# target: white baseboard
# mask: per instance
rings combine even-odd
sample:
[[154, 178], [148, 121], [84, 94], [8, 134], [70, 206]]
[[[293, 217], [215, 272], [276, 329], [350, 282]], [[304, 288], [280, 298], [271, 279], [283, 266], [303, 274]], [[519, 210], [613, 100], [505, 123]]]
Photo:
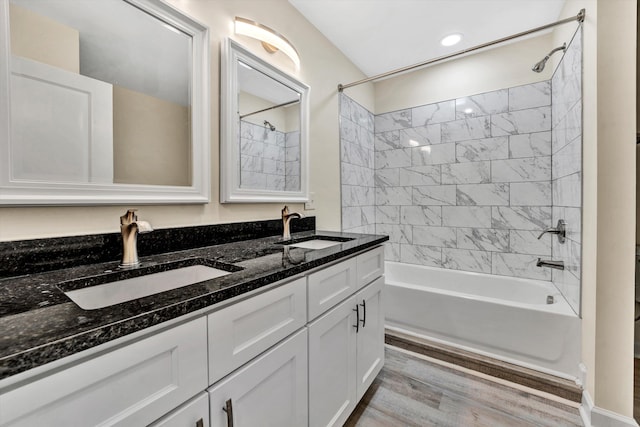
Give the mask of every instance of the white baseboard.
[[638, 423], [632, 418], [595, 406], [588, 392], [584, 389], [582, 397], [582, 403], [579, 410], [582, 421], [585, 427], [639, 427]]

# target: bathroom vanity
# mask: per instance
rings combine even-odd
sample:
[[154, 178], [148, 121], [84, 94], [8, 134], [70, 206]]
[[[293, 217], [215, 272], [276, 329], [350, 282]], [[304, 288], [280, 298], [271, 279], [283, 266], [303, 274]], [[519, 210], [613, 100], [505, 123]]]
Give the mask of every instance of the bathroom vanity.
[[[342, 425], [381, 369], [384, 361], [384, 335], [382, 299], [385, 236], [307, 231], [293, 234], [293, 240], [284, 242], [280, 236], [261, 237], [141, 257], [142, 266], [160, 268], [186, 258], [215, 260], [219, 265], [232, 264], [237, 271], [199, 283], [95, 310], [83, 310], [64, 295], [62, 283], [80, 283], [83, 276], [88, 287], [99, 283], [113, 273], [115, 262], [85, 265], [0, 279], [0, 290], [4, 308], [0, 316], [0, 426], [66, 425], [243, 426], [270, 425], [311, 426]], [[304, 242], [321, 241], [330, 246], [320, 249], [307, 249]]]

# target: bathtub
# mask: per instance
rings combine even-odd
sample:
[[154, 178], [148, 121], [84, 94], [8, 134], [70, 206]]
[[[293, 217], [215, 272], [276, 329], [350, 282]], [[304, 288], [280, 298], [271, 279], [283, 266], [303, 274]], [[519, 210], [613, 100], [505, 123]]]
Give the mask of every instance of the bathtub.
[[[384, 290], [386, 325], [390, 329], [414, 335], [561, 377], [574, 380], [579, 376], [580, 350], [580, 320], [553, 284], [549, 282], [451, 270], [393, 262], [385, 262], [385, 286]], [[548, 296], [553, 296], [554, 303], [547, 304]]]

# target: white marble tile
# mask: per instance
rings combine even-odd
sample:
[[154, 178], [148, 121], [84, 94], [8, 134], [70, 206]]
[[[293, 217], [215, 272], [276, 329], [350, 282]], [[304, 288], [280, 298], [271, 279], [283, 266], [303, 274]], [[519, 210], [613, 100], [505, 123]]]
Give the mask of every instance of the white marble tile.
[[581, 137], [582, 133], [582, 128], [581, 103], [579, 100], [568, 112], [564, 118], [553, 128], [552, 137], [552, 148], [553, 154], [557, 152], [567, 144]]
[[565, 270], [571, 273], [575, 276], [579, 278], [581, 274], [580, 267], [581, 269], [581, 244], [568, 239], [562, 244], [557, 241], [557, 239], [552, 239], [552, 256], [554, 260], [564, 260]]
[[411, 166], [412, 158], [411, 149], [394, 149], [396, 150], [376, 151], [375, 154], [375, 169], [406, 167]]
[[[497, 275], [509, 276], [533, 279], [551, 281], [551, 273], [549, 268], [536, 267], [537, 257], [533, 255], [525, 255], [493, 252], [492, 255], [492, 269], [491, 273]], [[544, 304], [544, 300], [539, 303]]]
[[424, 166], [418, 166], [407, 168], [403, 168], [399, 170], [399, 181], [401, 186], [413, 186], [436, 185], [441, 183], [441, 165], [426, 165]]
[[552, 181], [553, 206], [576, 207], [581, 207], [582, 191], [581, 173], [575, 173]]
[[490, 161], [481, 161], [479, 162], [455, 163], [442, 165], [441, 170], [441, 180], [442, 184], [465, 184], [488, 183], [491, 181], [491, 172]]
[[548, 257], [551, 257], [551, 239], [545, 235], [541, 239], [537, 239], [540, 233], [539, 231], [515, 230], [510, 230], [509, 245], [509, 252], [522, 254], [537, 255]]
[[[285, 175], [290, 176], [300, 176], [300, 163], [299, 161], [296, 161], [292, 162], [284, 162], [285, 168]], [[278, 162], [276, 163], [280, 164], [283, 162]]]
[[509, 184], [499, 183], [492, 183], [488, 184], [479, 184], [457, 185], [456, 192], [456, 204], [460, 206], [469, 205], [478, 205], [482, 206], [501, 205], [505, 206], [509, 204]]
[[549, 80], [540, 82], [509, 88], [509, 110], [512, 111], [551, 105], [551, 83]]
[[376, 206], [395, 205], [412, 205], [412, 187], [387, 187], [381, 188], [379, 187], [375, 189], [376, 199]]
[[[265, 159], [269, 159], [281, 161], [285, 161], [285, 151], [283, 147], [279, 147], [275, 145], [271, 144], [264, 144], [264, 151], [263, 155]], [[287, 159], [289, 156], [289, 150], [287, 150]], [[289, 160], [297, 160], [294, 158], [292, 158]], [[290, 156], [294, 157], [294, 153]], [[299, 159], [299, 152], [297, 155]]]
[[[291, 146], [286, 148], [286, 152], [281, 148], [278, 149], [277, 160], [293, 161], [300, 161], [300, 146]], [[266, 152], [265, 155], [266, 158]]]
[[263, 162], [263, 166], [264, 172], [270, 174], [285, 175], [285, 162], [279, 161], [278, 160], [264, 159]]
[[375, 116], [375, 133], [383, 132], [402, 129], [412, 127], [412, 113], [410, 109], [402, 110], [380, 114]]
[[488, 228], [491, 228], [491, 207], [458, 206], [442, 206], [442, 225], [446, 226], [455, 227]]
[[266, 189], [267, 180], [266, 179], [266, 174], [262, 173], [251, 172], [245, 171], [241, 171], [240, 180], [240, 188], [259, 189]]
[[491, 124], [490, 128], [492, 136], [511, 135], [547, 131], [551, 130], [551, 112], [550, 107], [539, 107], [530, 109], [516, 111], [508, 113], [498, 114], [491, 116]]
[[413, 225], [429, 225], [438, 226], [442, 225], [442, 208], [439, 206], [415, 206], [401, 206], [400, 211], [400, 221], [402, 224]]
[[374, 181], [376, 187], [387, 187], [405, 185], [401, 184], [400, 177], [400, 172], [405, 169], [395, 168], [388, 168], [386, 169], [379, 169], [375, 170], [374, 175]]
[[375, 225], [376, 223], [376, 218], [375, 214], [376, 208], [375, 206], [364, 206], [362, 207], [361, 208], [361, 212], [362, 224], [365, 225]]
[[503, 89], [500, 90], [459, 98], [455, 100], [456, 104], [456, 119], [462, 119], [471, 117], [484, 116], [499, 113], [508, 112], [508, 90]]
[[510, 188], [510, 206], [551, 206], [551, 181], [543, 181], [541, 182], [527, 182], [511, 183]]
[[342, 229], [351, 229], [363, 225], [361, 211], [361, 207], [342, 207]]
[[441, 123], [453, 120], [455, 120], [455, 100], [451, 100], [438, 103], [430, 104], [412, 108], [411, 112], [412, 116], [412, 122], [413, 126], [422, 126], [432, 124]]
[[469, 249], [487, 251], [499, 251], [503, 252], [509, 250], [509, 231], [507, 230], [484, 229], [476, 228], [457, 228], [457, 247], [460, 249]]
[[400, 251], [401, 245], [397, 243], [385, 242], [384, 247], [385, 261], [391, 261], [400, 262]]
[[276, 145], [278, 145], [280, 147], [285, 147], [286, 143], [286, 137], [285, 133], [279, 131], [277, 132], [276, 133]]
[[491, 182], [519, 182], [542, 181], [551, 179], [551, 157], [541, 157], [501, 160], [497, 160], [491, 161]]
[[560, 178], [581, 171], [582, 157], [582, 140], [577, 139], [566, 145], [552, 156], [552, 174], [554, 179]]
[[511, 158], [521, 158], [541, 156], [547, 156], [551, 155], [551, 141], [552, 135], [551, 131], [541, 132], [509, 136], [509, 153]]
[[400, 131], [396, 130], [392, 131], [377, 133], [375, 135], [375, 151], [381, 151], [390, 150], [404, 148], [401, 143], [400, 138]]
[[375, 189], [371, 187], [366, 187], [347, 185], [342, 185], [342, 206], [360, 206], [375, 205]]
[[300, 189], [300, 177], [298, 176], [286, 176], [285, 179], [285, 190], [290, 191], [299, 191]]
[[539, 231], [543, 230], [551, 225], [551, 207], [539, 207], [523, 206], [521, 207], [491, 207], [492, 214], [491, 228], [500, 229], [513, 229]]
[[455, 143], [446, 143], [444, 144], [430, 145], [421, 147], [411, 148], [411, 166], [420, 166], [436, 164], [455, 163]]
[[358, 129], [357, 125], [350, 120], [346, 118], [341, 118], [340, 121], [339, 131], [340, 133], [340, 140], [344, 142], [345, 141], [356, 143], [358, 136], [357, 138]]
[[578, 315], [580, 315], [580, 299], [581, 295], [580, 290], [580, 279], [569, 272], [564, 270], [552, 270], [552, 281], [561, 292], [573, 310]]
[[487, 273], [491, 273], [491, 252], [460, 249], [442, 248], [442, 257], [443, 267], [451, 269]]
[[454, 142], [475, 139], [481, 139], [491, 137], [491, 121], [489, 116], [480, 117], [457, 120], [441, 124], [441, 128], [442, 138], [442, 142]]
[[256, 157], [264, 157], [264, 152], [265, 144], [248, 139], [243, 138], [241, 141], [240, 151], [241, 155], [248, 155]]
[[400, 261], [404, 263], [415, 264], [437, 267], [442, 267], [441, 254], [441, 249], [427, 246], [400, 244]]
[[408, 148], [441, 143], [441, 128], [440, 124], [433, 124], [424, 126], [416, 127], [400, 130], [399, 133], [400, 143], [402, 147]]
[[456, 229], [449, 227], [418, 226], [417, 226], [413, 226], [413, 244], [418, 245], [423, 245], [435, 247], [443, 247], [456, 248]]
[[413, 204], [422, 206], [431, 205], [456, 205], [456, 186], [452, 185], [436, 185], [434, 186], [421, 186], [413, 187]]
[[270, 190], [284, 191], [285, 187], [285, 175], [274, 175], [266, 174], [266, 188]]
[[375, 213], [375, 222], [381, 224], [400, 224], [400, 206], [376, 206]]
[[374, 168], [374, 154], [373, 150], [368, 150], [360, 145], [344, 141], [341, 145], [341, 161], [361, 166], [370, 168]]
[[[263, 162], [262, 164], [263, 159], [261, 157], [257, 157], [246, 155], [241, 155], [241, 159], [240, 164], [242, 171], [255, 172], [263, 172]], [[264, 171], [270, 173], [272, 172]]]
[[367, 168], [342, 162], [341, 165], [341, 183], [348, 185], [373, 186], [374, 170]]
[[389, 241], [393, 243], [412, 243], [412, 227], [408, 225], [400, 224], [376, 224], [376, 234], [387, 235], [389, 236]]
[[464, 141], [456, 143], [456, 158], [458, 162], [465, 162], [486, 160], [505, 159], [509, 158], [509, 141], [508, 137], [504, 136], [502, 137], [488, 138], [477, 140]]

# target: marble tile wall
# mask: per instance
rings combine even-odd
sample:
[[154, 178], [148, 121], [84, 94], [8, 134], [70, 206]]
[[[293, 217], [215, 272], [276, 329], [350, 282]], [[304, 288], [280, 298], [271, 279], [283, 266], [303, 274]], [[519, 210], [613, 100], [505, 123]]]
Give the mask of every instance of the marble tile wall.
[[552, 243], [552, 258], [565, 261], [565, 270], [552, 270], [552, 281], [563, 294], [576, 313], [580, 313], [581, 281], [581, 249], [582, 161], [582, 33], [579, 28], [552, 78], [552, 191], [553, 195], [552, 206], [552, 221], [555, 225], [558, 219], [564, 219], [567, 224], [567, 238], [564, 244], [560, 244], [556, 238], [549, 236]]
[[375, 198], [374, 175], [374, 115], [352, 99], [341, 93], [340, 98], [341, 189], [342, 213], [342, 230], [348, 232], [375, 233]]
[[240, 161], [241, 167], [241, 188], [276, 190], [300, 190], [300, 140], [299, 131], [285, 133], [279, 130], [272, 131], [264, 126], [241, 120], [241, 157]]
[[551, 83], [547, 81], [415, 107], [375, 116], [374, 163], [376, 233], [391, 235], [386, 247], [386, 258], [390, 260], [469, 271], [547, 280], [551, 280], [551, 270], [535, 267], [537, 257], [551, 257], [551, 243], [549, 239], [537, 240], [537, 234], [552, 222]]

